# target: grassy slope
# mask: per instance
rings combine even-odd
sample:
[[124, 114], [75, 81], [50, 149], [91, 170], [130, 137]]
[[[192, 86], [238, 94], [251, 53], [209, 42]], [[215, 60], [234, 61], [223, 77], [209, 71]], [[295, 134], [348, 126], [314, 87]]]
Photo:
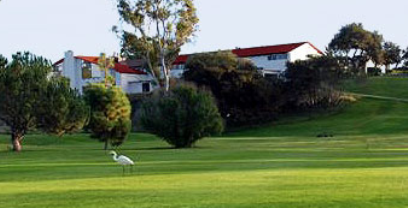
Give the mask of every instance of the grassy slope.
[[347, 90], [356, 93], [366, 94], [380, 96], [385, 96], [392, 97], [408, 99], [408, 79], [404, 78], [392, 78], [374, 77], [376, 78], [371, 78], [367, 81], [350, 81], [346, 83], [345, 88]]
[[[8, 138], [0, 135], [0, 207], [190, 207], [345, 207], [406, 207], [408, 203], [408, 146], [408, 103], [363, 99], [358, 103], [348, 107], [334, 115], [325, 116], [306, 121], [267, 126], [228, 134], [223, 137], [204, 140], [198, 144], [198, 148], [189, 150], [179, 150], [167, 149], [167, 145], [151, 135], [143, 134], [134, 134], [120, 152], [138, 160], [137, 171], [132, 175], [121, 177], [121, 168], [115, 165], [107, 155], [100, 149], [103, 145], [88, 139], [86, 135], [74, 135], [61, 139], [39, 135], [30, 135], [27, 139], [24, 153], [16, 154], [5, 151]], [[316, 134], [325, 131], [334, 134], [335, 138], [316, 138]]]

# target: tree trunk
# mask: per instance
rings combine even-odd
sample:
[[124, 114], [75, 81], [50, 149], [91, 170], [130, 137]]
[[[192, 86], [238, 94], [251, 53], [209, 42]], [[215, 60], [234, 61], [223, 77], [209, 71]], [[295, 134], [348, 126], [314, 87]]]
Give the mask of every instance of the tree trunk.
[[108, 140], [105, 140], [104, 150], [106, 151], [108, 148]]
[[12, 139], [13, 151], [17, 152], [21, 152], [22, 150], [22, 143], [21, 145], [23, 138], [24, 140], [24, 133], [20, 131], [17, 131], [13, 130], [12, 133]]
[[168, 70], [167, 69], [165, 62], [164, 52], [162, 51], [160, 56], [160, 60], [162, 67], [163, 72], [165, 81], [164, 85], [166, 93], [168, 90], [169, 92], [170, 86], [170, 75]]

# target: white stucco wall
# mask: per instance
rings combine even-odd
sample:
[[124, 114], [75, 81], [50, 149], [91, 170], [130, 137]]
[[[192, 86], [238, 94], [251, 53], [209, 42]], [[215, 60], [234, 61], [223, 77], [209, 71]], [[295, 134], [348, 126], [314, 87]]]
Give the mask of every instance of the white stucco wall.
[[260, 56], [246, 57], [251, 60], [252, 60], [255, 65], [259, 68], [261, 68], [266, 71], [281, 72], [285, 70], [286, 70], [286, 65], [287, 61], [286, 59], [274, 60], [268, 60], [269, 55], [262, 55], [264, 56]]
[[70, 87], [73, 89], [78, 89], [79, 91], [79, 84], [80, 86], [79, 79], [79, 75], [80, 71], [76, 70], [78, 68], [78, 64], [74, 56], [72, 51], [69, 51], [65, 53], [64, 61], [62, 64], [62, 75], [70, 79]]
[[127, 74], [120, 74], [120, 78], [121, 82], [120, 85], [118, 84], [126, 93], [131, 94], [138, 94], [143, 93], [143, 83], [150, 83], [150, 89], [151, 91], [156, 88], [156, 87], [151, 84], [151, 81], [154, 79], [149, 75]]
[[172, 69], [170, 75], [172, 78], [181, 78], [183, 76], [184, 70], [185, 69]]
[[315, 48], [308, 43], [305, 43], [299, 47], [289, 52], [289, 61], [292, 62], [293, 62], [297, 60], [307, 60], [309, 55], [313, 55], [317, 56], [321, 55]]

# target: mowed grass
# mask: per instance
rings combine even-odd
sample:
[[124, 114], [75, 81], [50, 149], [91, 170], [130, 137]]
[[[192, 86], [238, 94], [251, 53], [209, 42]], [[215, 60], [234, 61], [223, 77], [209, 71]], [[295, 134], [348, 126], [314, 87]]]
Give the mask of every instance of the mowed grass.
[[[194, 149], [172, 149], [158, 138], [148, 134], [132, 134], [127, 143], [118, 151], [138, 161], [134, 173], [122, 176], [122, 171], [102, 149], [102, 144], [90, 139], [84, 134], [69, 135], [61, 139], [44, 135], [29, 135], [25, 141], [24, 152], [17, 154], [7, 151], [9, 136], [0, 136], [0, 207], [74, 207], [78, 208], [107, 207], [123, 208], [131, 207], [140, 208], [147, 207], [202, 208], [206, 207], [225, 208], [250, 208], [255, 207], [268, 208], [343, 207], [347, 208], [408, 207], [408, 103], [378, 100], [365, 98], [356, 103], [334, 113], [307, 118], [303, 117], [260, 127], [247, 129], [200, 141]], [[316, 135], [325, 132], [333, 134], [334, 138], [317, 138]]]
[[345, 90], [356, 93], [372, 95], [381, 96], [400, 98], [404, 99], [408, 99], [408, 78], [377, 77], [373, 77], [366, 80], [362, 80], [360, 79], [347, 81], [344, 85]]

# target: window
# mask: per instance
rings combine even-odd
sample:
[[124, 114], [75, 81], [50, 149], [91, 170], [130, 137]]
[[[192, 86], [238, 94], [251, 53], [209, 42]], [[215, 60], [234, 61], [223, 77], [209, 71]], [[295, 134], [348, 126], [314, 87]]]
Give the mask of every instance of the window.
[[268, 56], [268, 60], [272, 61], [270, 60], [276, 60], [276, 54], [273, 54]]
[[92, 78], [92, 64], [88, 62], [83, 61], [82, 66], [82, 78], [84, 79], [88, 79]]
[[142, 86], [142, 92], [147, 93], [145, 92], [150, 92], [150, 84], [148, 81], [147, 83], [143, 83]]
[[184, 65], [174, 65], [173, 69], [178, 70], [183, 70], [184, 69]]
[[270, 61], [273, 60], [286, 60], [288, 58], [288, 54], [272, 54], [268, 56], [268, 60]]
[[288, 56], [287, 54], [280, 54], [279, 56], [281, 57], [278, 59], [285, 60], [289, 57]]

